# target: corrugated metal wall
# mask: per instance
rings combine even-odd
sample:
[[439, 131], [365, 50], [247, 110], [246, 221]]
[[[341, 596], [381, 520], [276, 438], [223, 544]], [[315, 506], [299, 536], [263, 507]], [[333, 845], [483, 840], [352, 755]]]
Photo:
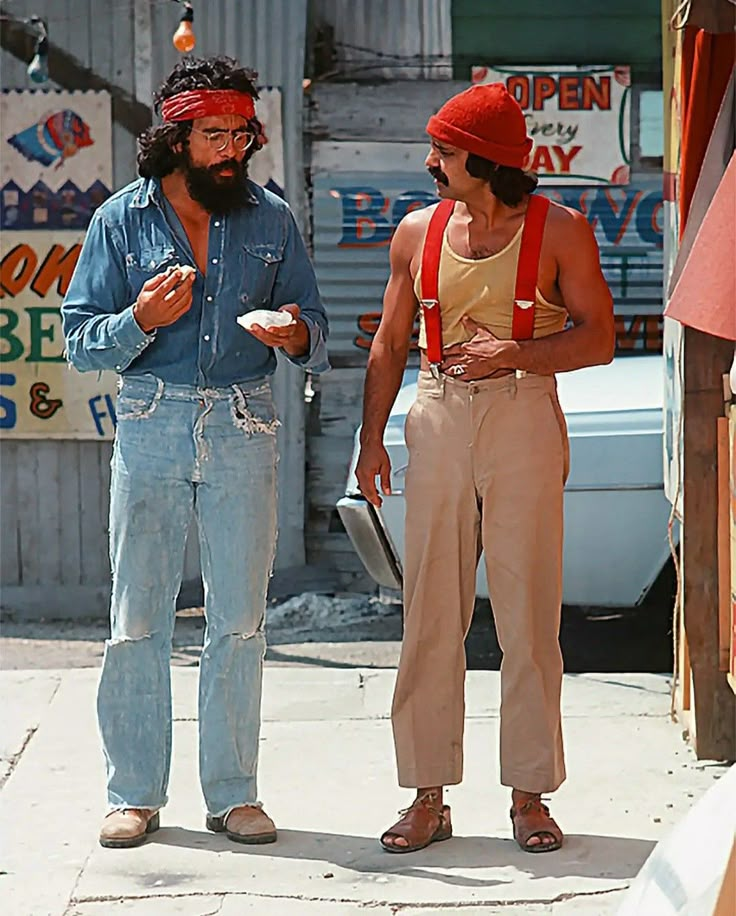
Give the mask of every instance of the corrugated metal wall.
[[[0, 442], [2, 482], [1, 581], [3, 606], [25, 616], [81, 616], [105, 614], [108, 590], [107, 527], [110, 443], [5, 440]], [[3, 3], [2, 14], [25, 17], [35, 14], [47, 19], [50, 42], [73, 55], [84, 67], [110, 81], [131, 97], [149, 105], [152, 91], [179, 58], [171, 41], [181, 10], [164, 0], [111, 0], [103, 5], [92, 0], [11, 0]], [[302, 225], [305, 221], [302, 143], [302, 88], [308, 0], [210, 0], [196, 5], [197, 54], [227, 53], [258, 70], [260, 84], [282, 87], [286, 193]], [[303, 374], [286, 365], [278, 371], [274, 389], [283, 424], [281, 432], [279, 567], [303, 562], [304, 477]], [[116, 188], [135, 178], [135, 136], [115, 121], [113, 125], [113, 175]], [[2, 88], [31, 88], [25, 65], [3, 50], [1, 61]], [[190, 538], [184, 578], [198, 577], [196, 539]], [[48, 88], [65, 88], [50, 82]]]
[[[394, 226], [409, 209], [435, 200], [433, 185], [423, 165], [429, 144], [422, 137], [428, 116], [448, 97], [466, 87], [466, 83], [409, 84], [395, 82], [371, 87], [344, 84], [314, 88], [309, 132], [317, 141], [312, 146], [312, 204], [314, 257], [318, 280], [331, 319], [331, 357], [335, 370], [321, 381], [308, 441], [308, 494], [307, 543], [308, 559], [338, 569], [346, 587], [366, 588], [362, 568], [335, 516], [335, 502], [343, 495], [353, 446], [353, 433], [360, 422], [364, 369], [372, 336], [380, 319], [383, 290], [389, 273], [388, 250]], [[635, 152], [631, 183], [624, 187], [543, 187], [544, 194], [585, 212], [596, 232], [603, 268], [615, 299], [619, 353], [661, 349], [662, 297], [662, 170], [643, 167]], [[638, 150], [638, 105], [632, 107], [632, 149]]]
[[370, 81], [393, 79], [448, 79], [452, 69], [451, 0], [316, 0], [311, 5], [311, 26], [318, 40], [332, 42], [332, 56], [325, 54], [331, 65], [330, 72], [334, 77]]

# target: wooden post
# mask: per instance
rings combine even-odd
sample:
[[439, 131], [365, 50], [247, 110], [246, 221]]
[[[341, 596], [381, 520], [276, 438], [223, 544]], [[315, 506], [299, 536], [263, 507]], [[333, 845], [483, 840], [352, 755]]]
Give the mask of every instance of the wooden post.
[[683, 603], [684, 621], [693, 680], [693, 714], [696, 722], [695, 749], [699, 759], [736, 759], [736, 699], [719, 664], [718, 503], [717, 422], [723, 411], [722, 375], [729, 368], [733, 355], [733, 343], [685, 327], [684, 352], [684, 446]]

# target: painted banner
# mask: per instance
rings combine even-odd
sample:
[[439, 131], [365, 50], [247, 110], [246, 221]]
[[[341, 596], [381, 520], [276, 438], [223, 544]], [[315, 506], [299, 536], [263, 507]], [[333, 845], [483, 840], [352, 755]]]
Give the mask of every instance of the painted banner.
[[[389, 271], [388, 250], [395, 227], [408, 212], [437, 202], [431, 179], [422, 168], [426, 144], [392, 144], [388, 153], [377, 144], [358, 144], [354, 154], [348, 142], [317, 151], [313, 174], [314, 260], [318, 281], [330, 319], [330, 352], [336, 364], [359, 365], [364, 361], [380, 321], [382, 297]], [[662, 352], [662, 198], [661, 175], [635, 175], [633, 183], [624, 187], [544, 187], [543, 194], [585, 214], [595, 233], [600, 249], [603, 270], [614, 297], [618, 354]], [[386, 170], [370, 172], [354, 168], [362, 160], [383, 164]], [[396, 172], [393, 167], [402, 163], [413, 168], [411, 172]]]
[[537, 173], [542, 181], [557, 184], [628, 184], [630, 175], [630, 119], [629, 106], [630, 68], [626, 66], [530, 66], [472, 67], [472, 82], [477, 85], [502, 81], [524, 110], [528, 133], [535, 142], [525, 167]]
[[70, 231], [3, 232], [0, 253], [0, 436], [20, 438], [96, 439], [113, 437], [115, 420], [114, 397], [116, 378], [114, 373], [79, 373], [67, 365], [63, 354], [64, 346], [59, 309], [81, 250], [83, 233]]
[[111, 101], [106, 92], [68, 92], [49, 90], [8, 90], [0, 95], [0, 220], [3, 229], [0, 247], [0, 435], [4, 438], [110, 438], [114, 431], [114, 394], [116, 381], [114, 373], [80, 374], [66, 365], [59, 309], [78, 258], [85, 231], [94, 210], [110, 195], [112, 186]]
[[37, 90], [4, 90], [0, 96], [0, 226], [5, 230], [85, 229], [95, 208], [110, 195], [112, 186], [112, 158], [110, 96], [105, 92], [72, 92]]

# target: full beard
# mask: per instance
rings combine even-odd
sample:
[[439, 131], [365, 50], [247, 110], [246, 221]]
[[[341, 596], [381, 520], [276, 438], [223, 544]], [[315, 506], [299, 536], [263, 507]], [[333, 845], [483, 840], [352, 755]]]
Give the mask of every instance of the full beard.
[[[192, 198], [209, 213], [224, 215], [246, 207], [250, 201], [250, 193], [247, 186], [247, 161], [228, 160], [209, 167], [199, 167], [192, 164], [187, 151], [182, 162], [182, 168], [188, 192]], [[223, 170], [232, 170], [232, 175], [226, 176], [222, 175]]]

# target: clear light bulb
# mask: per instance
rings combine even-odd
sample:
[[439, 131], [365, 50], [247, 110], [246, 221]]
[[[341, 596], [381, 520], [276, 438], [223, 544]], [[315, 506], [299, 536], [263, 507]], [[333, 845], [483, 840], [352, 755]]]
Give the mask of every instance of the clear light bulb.
[[182, 53], [186, 53], [192, 50], [195, 46], [196, 40], [193, 28], [193, 10], [191, 6], [187, 4], [179, 25], [172, 39], [174, 45], [177, 50]]
[[30, 79], [36, 83], [43, 83], [49, 80], [48, 65], [48, 40], [44, 37], [37, 42], [35, 54], [27, 69], [27, 73]]
[[30, 79], [36, 83], [43, 83], [48, 81], [48, 70], [45, 58], [38, 54], [36, 54], [27, 69], [27, 73]]

